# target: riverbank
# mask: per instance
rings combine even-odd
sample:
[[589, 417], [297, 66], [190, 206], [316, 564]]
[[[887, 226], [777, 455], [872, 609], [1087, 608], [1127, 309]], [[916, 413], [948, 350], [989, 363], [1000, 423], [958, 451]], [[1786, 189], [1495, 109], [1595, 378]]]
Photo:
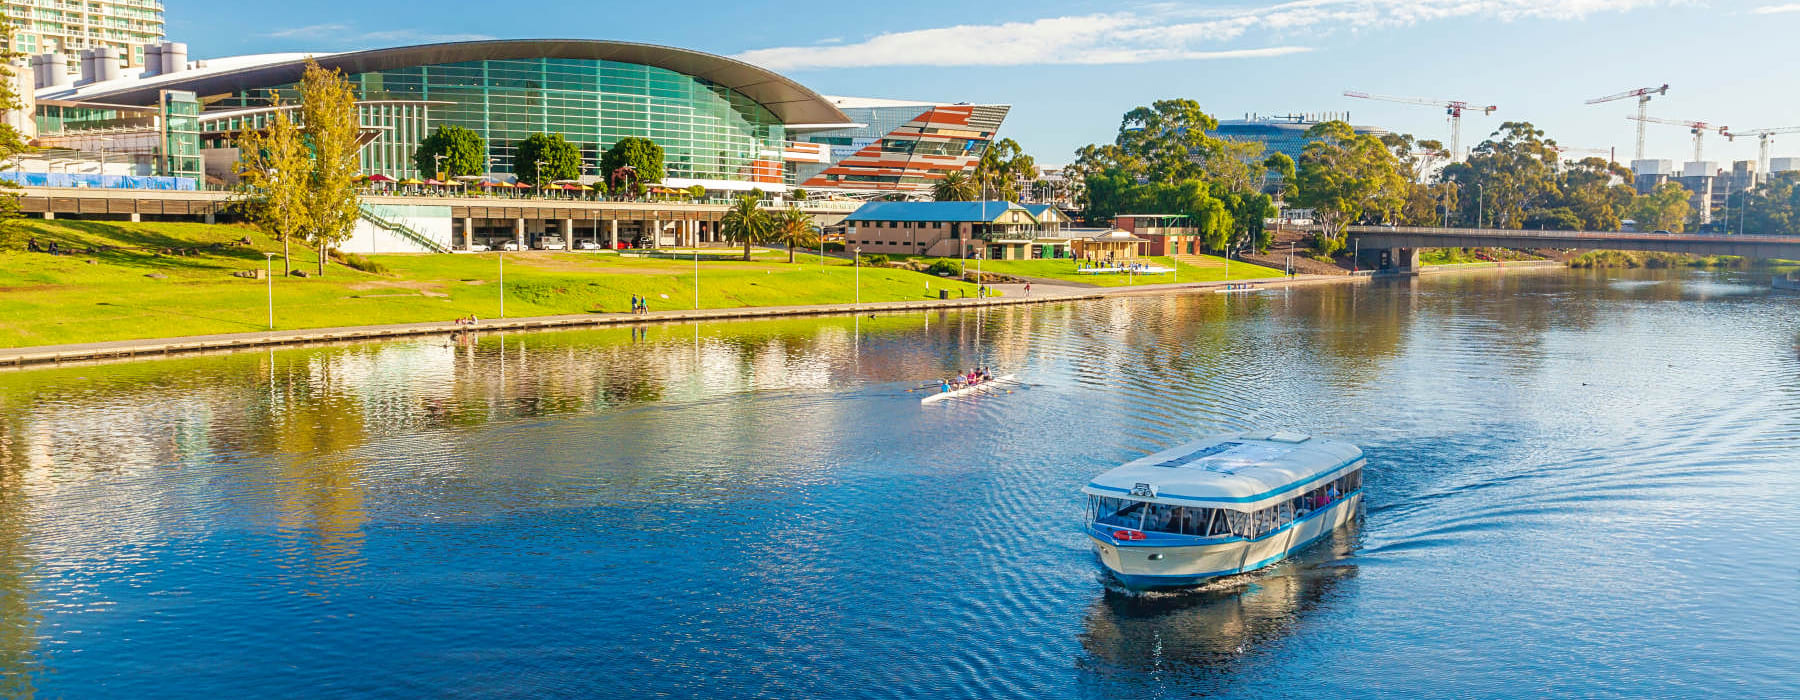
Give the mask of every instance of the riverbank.
[[482, 318], [472, 326], [448, 322], [426, 322], [284, 330], [78, 343], [0, 349], [0, 368], [72, 362], [225, 351], [258, 347], [324, 344], [415, 336], [512, 330], [529, 330], [801, 316], [893, 313], [1053, 303], [1118, 296], [1160, 294], [1179, 292], [1223, 292], [1229, 287], [1244, 293], [1294, 286], [1366, 281], [1367, 277], [1306, 275], [1249, 280], [1177, 283], [1129, 287], [1087, 288], [1042, 285], [1025, 294], [1021, 288], [998, 298], [961, 298], [872, 302], [857, 304], [822, 304], [654, 311], [647, 313], [589, 313], [507, 318]]
[[[287, 330], [438, 322], [473, 315], [481, 318], [544, 316], [627, 312], [634, 296], [648, 300], [651, 309], [706, 309], [840, 303], [850, 301], [878, 302], [976, 296], [976, 285], [907, 270], [852, 265], [850, 260], [800, 253], [791, 265], [784, 250], [759, 250], [748, 263], [725, 249], [707, 249], [699, 258], [652, 258], [598, 251], [349, 256], [344, 263], [329, 264], [325, 277], [282, 276], [281, 244], [249, 227], [187, 223], [23, 220], [10, 224], [11, 245], [0, 255], [0, 348], [244, 333], [270, 330]], [[315, 252], [297, 245], [292, 250], [293, 270], [316, 273]], [[273, 283], [253, 276], [270, 269], [276, 274]], [[29, 251], [27, 241], [40, 251], [56, 245], [57, 254]]]

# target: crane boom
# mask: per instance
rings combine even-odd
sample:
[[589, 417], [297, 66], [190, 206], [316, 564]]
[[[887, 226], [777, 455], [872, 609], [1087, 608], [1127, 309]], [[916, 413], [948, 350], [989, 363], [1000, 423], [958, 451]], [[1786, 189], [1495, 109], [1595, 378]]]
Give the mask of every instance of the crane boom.
[[1666, 95], [1669, 86], [1664, 84], [1655, 88], [1645, 87], [1593, 99], [1587, 100], [1587, 104], [1598, 104], [1623, 99], [1636, 97], [1638, 104], [1638, 110], [1637, 115], [1639, 122], [1637, 126], [1635, 160], [1642, 160], [1645, 156], [1644, 142], [1645, 138], [1645, 126], [1647, 118], [1647, 107], [1652, 97], [1659, 95]]
[[1342, 93], [1349, 97], [1423, 106], [1439, 107], [1444, 108], [1451, 124], [1452, 135], [1451, 154], [1451, 161], [1461, 160], [1462, 154], [1460, 143], [1460, 124], [1464, 110], [1477, 110], [1486, 116], [1497, 110], [1497, 105], [1473, 105], [1466, 101], [1429, 98], [1403, 97], [1372, 94], [1358, 91], [1347, 90]]
[[1647, 100], [1652, 94], [1659, 95], [1665, 95], [1669, 87], [1667, 83], [1657, 87], [1648, 87], [1631, 90], [1593, 99], [1586, 100], [1585, 104], [1597, 104], [1634, 97]]
[[1738, 136], [1755, 136], [1758, 140], [1757, 170], [1754, 176], [1759, 184], [1767, 181], [1769, 164], [1770, 145], [1775, 135], [1791, 133], [1800, 133], [1800, 126], [1790, 126], [1752, 130], [1738, 131], [1721, 130], [1728, 140], [1734, 140]]
[[1706, 133], [1712, 130], [1729, 137], [1729, 127], [1723, 125], [1715, 126], [1706, 122], [1700, 121], [1668, 119], [1664, 118], [1639, 115], [1625, 118], [1637, 121], [1641, 124], [1651, 123], [1680, 126], [1689, 128], [1694, 137], [1695, 152], [1694, 161], [1700, 163], [1703, 159], [1703, 140]]

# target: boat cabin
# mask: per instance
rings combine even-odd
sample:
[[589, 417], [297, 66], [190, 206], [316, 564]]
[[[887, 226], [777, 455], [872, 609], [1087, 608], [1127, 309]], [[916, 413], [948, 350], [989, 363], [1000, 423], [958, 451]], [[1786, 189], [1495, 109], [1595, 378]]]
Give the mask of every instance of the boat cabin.
[[1364, 462], [1362, 451], [1353, 445], [1293, 432], [1272, 432], [1227, 436], [1175, 447], [1133, 461], [1095, 477], [1082, 491], [1089, 496], [1087, 521], [1091, 530], [1102, 531], [1113, 539], [1173, 544], [1191, 542], [1194, 538], [1259, 540], [1359, 492]]

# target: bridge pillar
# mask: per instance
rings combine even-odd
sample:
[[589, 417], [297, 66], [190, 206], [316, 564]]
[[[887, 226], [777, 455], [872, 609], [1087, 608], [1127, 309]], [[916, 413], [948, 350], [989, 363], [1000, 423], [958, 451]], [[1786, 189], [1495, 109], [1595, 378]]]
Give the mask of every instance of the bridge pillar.
[[611, 249], [618, 249], [619, 238], [618, 234], [619, 228], [617, 219], [609, 220], [610, 242]]
[[1419, 270], [1419, 248], [1394, 248], [1387, 251], [1395, 271], [1402, 274], [1416, 274]]
[[571, 251], [575, 249], [574, 228], [574, 220], [571, 218], [564, 218], [561, 223], [562, 232], [565, 244], [565, 250]]
[[525, 249], [526, 231], [526, 220], [523, 218], [515, 218], [515, 240], [521, 250]]
[[473, 218], [466, 217], [462, 219], [463, 237], [463, 245], [465, 250], [473, 245], [473, 233], [474, 229]]

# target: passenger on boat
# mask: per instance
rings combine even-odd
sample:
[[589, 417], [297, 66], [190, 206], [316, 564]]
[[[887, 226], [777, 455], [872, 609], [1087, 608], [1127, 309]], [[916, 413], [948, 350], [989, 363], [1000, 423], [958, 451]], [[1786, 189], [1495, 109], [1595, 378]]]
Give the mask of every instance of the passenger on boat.
[[952, 391], [950, 381], [945, 379], [940, 379], [940, 393]]

